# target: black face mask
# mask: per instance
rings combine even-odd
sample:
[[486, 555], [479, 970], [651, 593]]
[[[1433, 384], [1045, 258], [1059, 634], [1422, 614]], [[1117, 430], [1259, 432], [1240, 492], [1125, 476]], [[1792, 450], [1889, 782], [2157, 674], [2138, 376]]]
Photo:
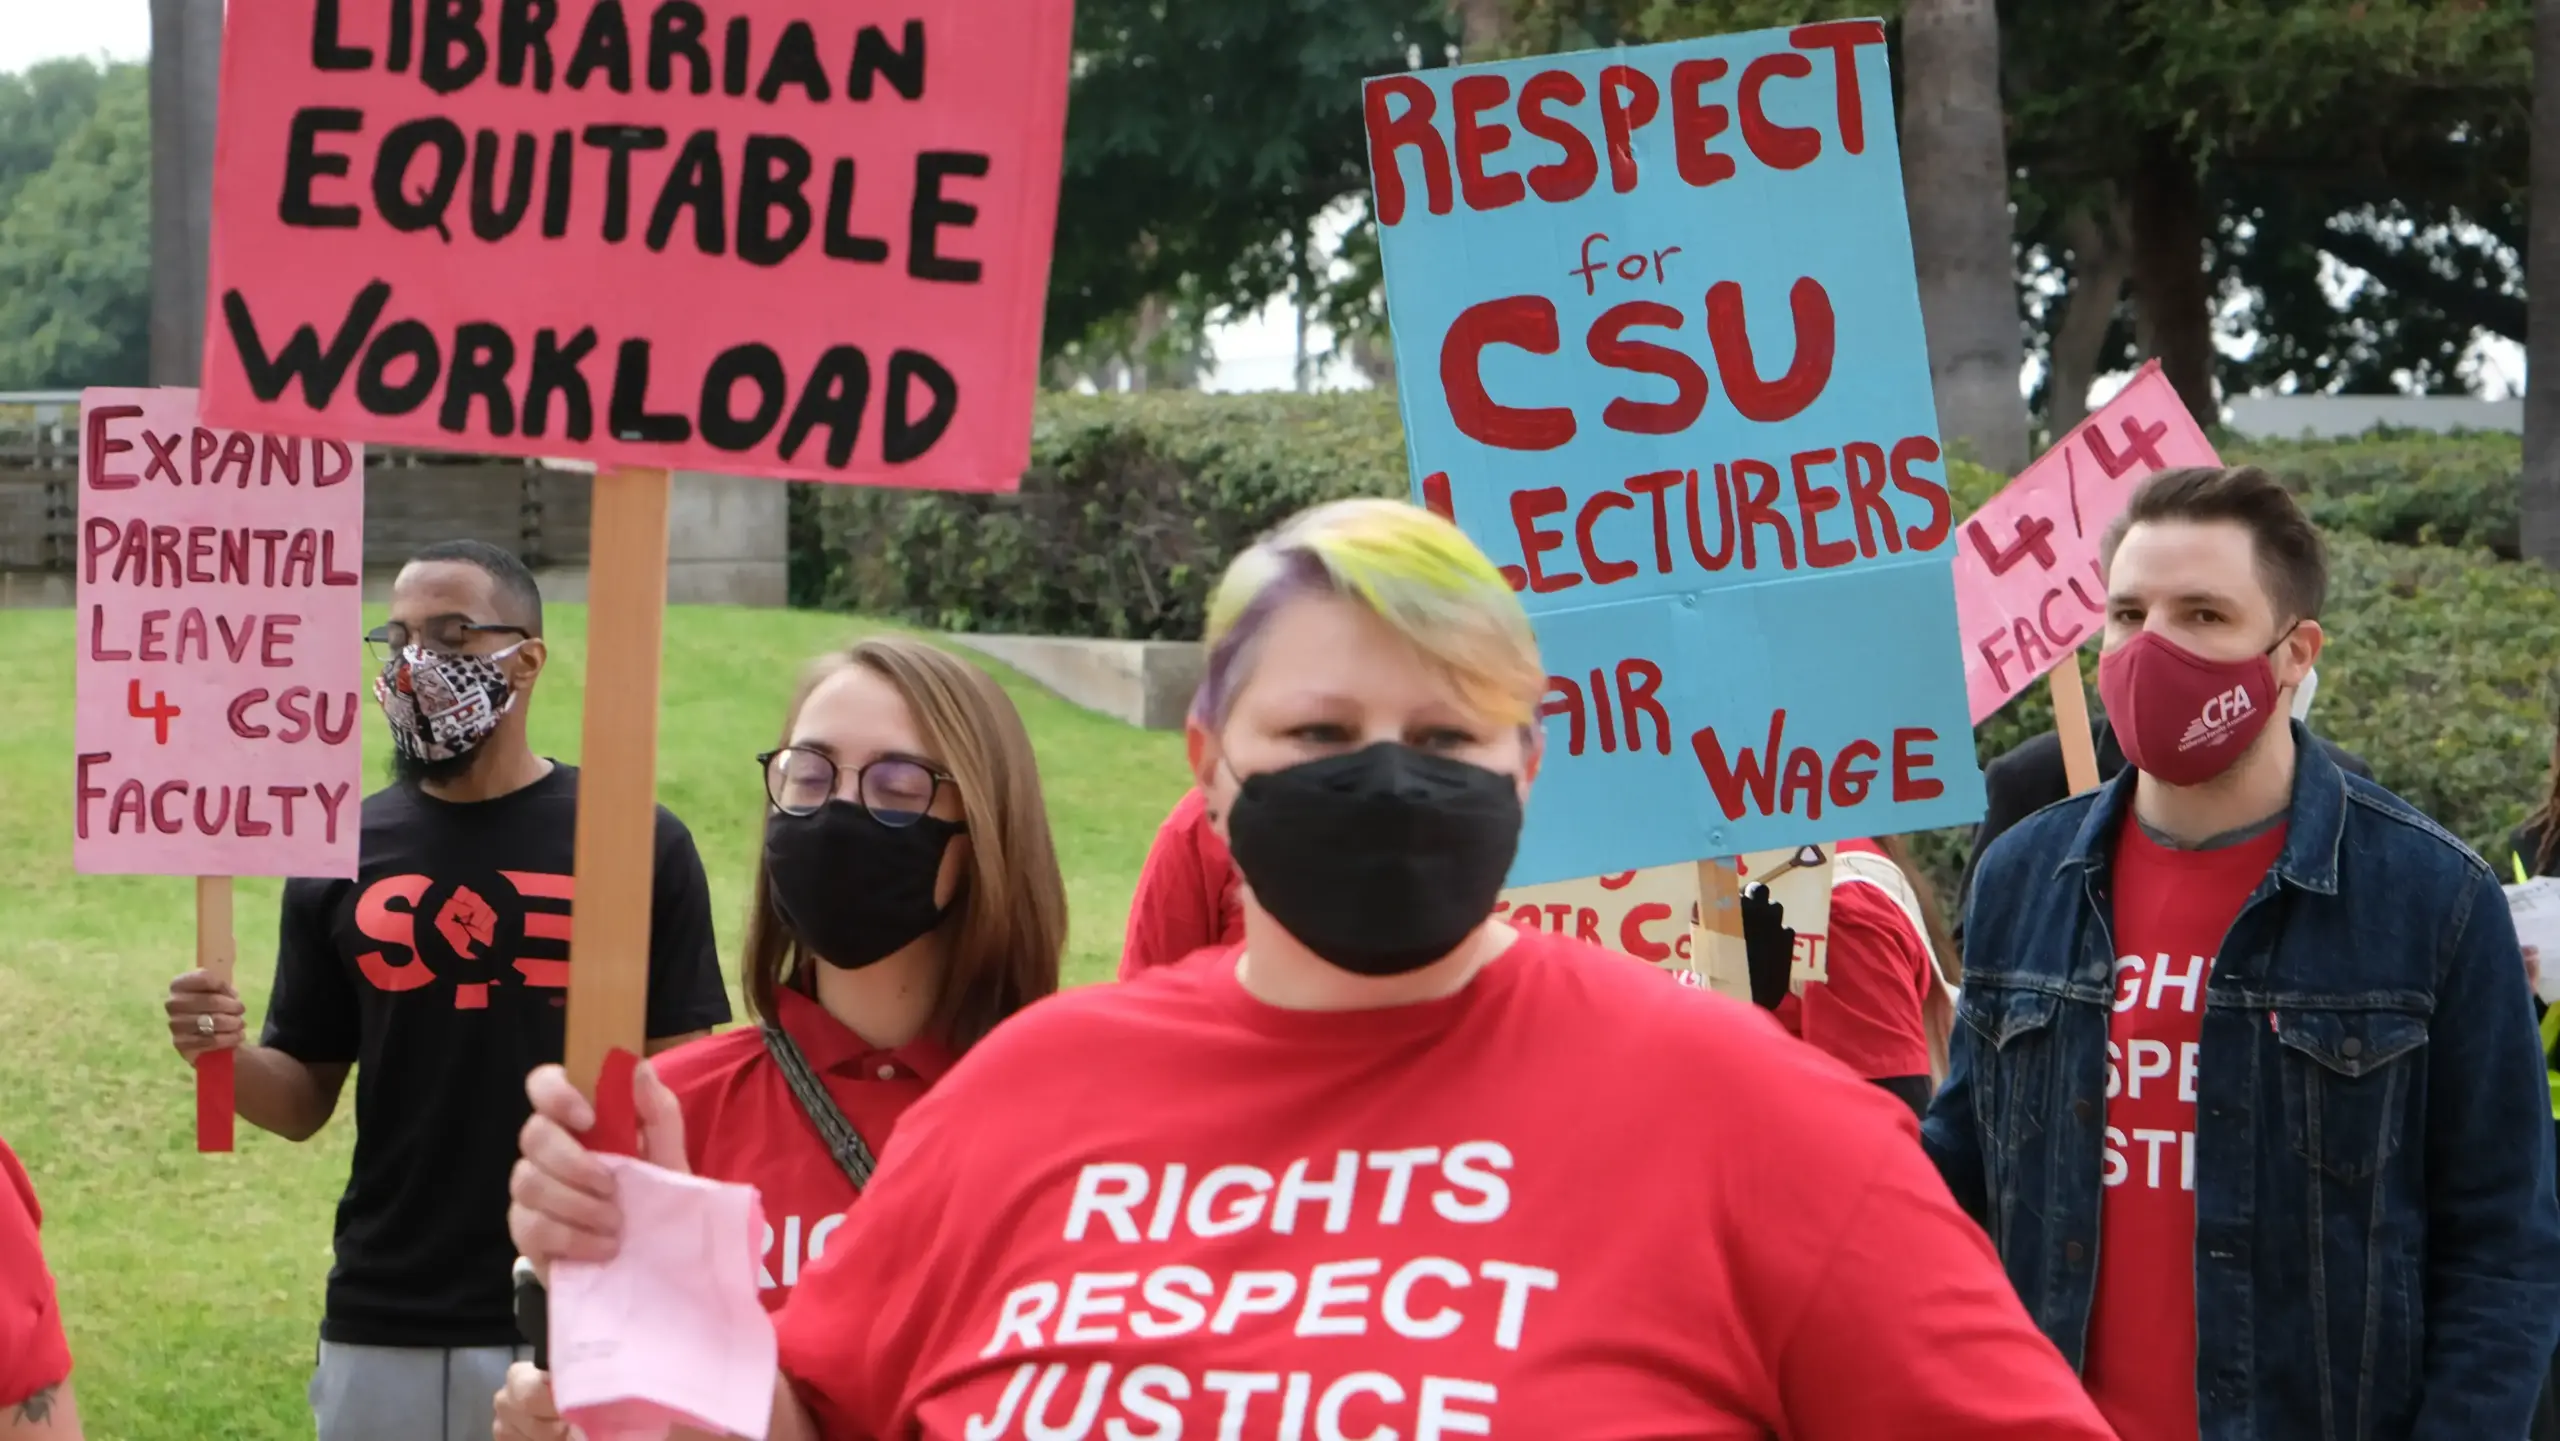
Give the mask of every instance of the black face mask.
[[1307, 948], [1342, 970], [1374, 978], [1411, 972], [1447, 956], [1487, 919], [1516, 854], [1523, 812], [1512, 776], [1383, 741], [1359, 751], [1243, 778], [1230, 818], [1231, 853], [1261, 906]]
[[856, 970], [879, 962], [932, 930], [948, 912], [934, 898], [935, 884], [949, 841], [967, 827], [928, 815], [905, 827], [885, 827], [858, 803], [837, 799], [802, 817], [775, 812], [768, 817], [764, 847], [767, 884], [776, 911], [807, 950], [829, 965]]

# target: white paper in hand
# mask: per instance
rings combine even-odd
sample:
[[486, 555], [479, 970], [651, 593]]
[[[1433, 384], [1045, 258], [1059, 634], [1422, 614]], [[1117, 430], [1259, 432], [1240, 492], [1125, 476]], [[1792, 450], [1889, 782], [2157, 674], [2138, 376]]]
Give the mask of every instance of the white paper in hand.
[[2560, 1004], [2560, 878], [2543, 877], [2505, 886], [2505, 892], [2520, 944], [2539, 950], [2539, 976], [2535, 992], [2547, 1004]]
[[676, 1174], [627, 1156], [600, 1156], [614, 1174], [623, 1213], [622, 1241], [616, 1258], [604, 1264], [559, 1261], [552, 1269], [549, 1309], [553, 1396], [563, 1418], [581, 1429], [589, 1441], [663, 1441], [675, 1424], [760, 1441], [767, 1435], [777, 1370], [777, 1342], [757, 1289], [763, 1212], [755, 1188]]

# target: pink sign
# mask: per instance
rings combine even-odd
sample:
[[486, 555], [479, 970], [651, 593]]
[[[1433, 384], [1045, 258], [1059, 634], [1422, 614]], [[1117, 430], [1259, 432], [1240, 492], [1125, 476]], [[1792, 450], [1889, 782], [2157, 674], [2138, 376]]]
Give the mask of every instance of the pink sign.
[[224, 37], [204, 389], [207, 421], [355, 441], [804, 479], [978, 491], [1013, 490], [1026, 463], [1061, 166], [1071, 20], [1070, 0], [1016, 0], [995, 8], [952, 0], [720, 0], [632, 6], [606, 0], [489, 4], [260, 0], [231, 11]]
[[74, 866], [80, 874], [354, 876], [360, 810], [362, 449], [345, 443], [223, 430], [200, 424], [195, 390], [94, 388], [83, 394], [79, 492]]
[[2139, 483], [2159, 470], [2221, 463], [2155, 360], [2147, 364], [2117, 396], [2046, 452], [1961, 527], [1953, 573], [1972, 721], [1977, 726], [2103, 627], [2105, 587], [2098, 556], [2103, 531], [2122, 513]]

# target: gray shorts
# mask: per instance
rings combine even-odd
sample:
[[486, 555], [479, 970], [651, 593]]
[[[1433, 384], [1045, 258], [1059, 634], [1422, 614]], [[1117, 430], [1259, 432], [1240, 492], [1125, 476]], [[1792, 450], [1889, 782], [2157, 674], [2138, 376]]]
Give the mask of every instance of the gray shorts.
[[486, 1441], [493, 1429], [493, 1397], [504, 1385], [511, 1361], [532, 1359], [531, 1347], [420, 1349], [345, 1345], [322, 1341], [309, 1391], [318, 1441]]

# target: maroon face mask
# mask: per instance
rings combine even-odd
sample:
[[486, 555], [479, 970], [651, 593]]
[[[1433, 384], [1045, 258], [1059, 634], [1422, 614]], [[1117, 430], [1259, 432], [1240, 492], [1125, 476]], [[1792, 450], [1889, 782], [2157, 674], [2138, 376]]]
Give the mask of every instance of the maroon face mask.
[[2238, 661], [2213, 661], [2198, 656], [2147, 630], [2102, 655], [2098, 687], [2112, 728], [2128, 760], [2141, 771], [2173, 786], [2194, 786], [2211, 780], [2230, 768], [2274, 717], [2277, 688], [2267, 652]]

